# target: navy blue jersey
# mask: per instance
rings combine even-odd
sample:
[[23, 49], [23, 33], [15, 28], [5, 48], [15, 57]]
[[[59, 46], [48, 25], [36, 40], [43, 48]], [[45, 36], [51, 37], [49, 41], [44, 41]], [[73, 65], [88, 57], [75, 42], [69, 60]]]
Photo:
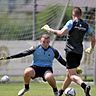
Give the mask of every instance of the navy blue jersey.
[[83, 39], [85, 35], [87, 32], [91, 34], [92, 32], [91, 28], [89, 27], [87, 23], [80, 19], [77, 21], [69, 20], [64, 27], [67, 29], [68, 29], [69, 33], [68, 31], [68, 35], [67, 42], [65, 50], [68, 52], [70, 51], [73, 52], [80, 54], [82, 54], [83, 50], [83, 44], [82, 46]]

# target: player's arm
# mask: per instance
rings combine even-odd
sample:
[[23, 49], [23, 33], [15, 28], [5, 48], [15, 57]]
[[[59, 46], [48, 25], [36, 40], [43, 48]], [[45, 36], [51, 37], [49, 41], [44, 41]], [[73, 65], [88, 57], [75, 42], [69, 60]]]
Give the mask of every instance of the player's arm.
[[56, 30], [51, 28], [47, 25], [44, 25], [41, 29], [45, 30], [45, 31], [53, 33], [57, 35], [58, 36], [63, 36], [71, 29], [73, 25], [73, 21], [71, 20], [69, 20], [61, 30]]
[[0, 58], [0, 60], [4, 60], [9, 59], [19, 58], [32, 54], [35, 50], [35, 48], [31, 47], [31, 48], [17, 54], [11, 56], [5, 57]]
[[95, 35], [91, 37], [91, 47], [94, 49], [96, 42], [96, 40]]
[[95, 32], [92, 32], [91, 28], [89, 26], [89, 32], [91, 33], [88, 33], [92, 36], [91, 37], [90, 39], [91, 43], [90, 47], [85, 50], [85, 52], [90, 54], [90, 52], [91, 54], [94, 49], [96, 43]]
[[59, 62], [64, 66], [66, 66], [66, 62], [62, 57], [59, 52], [55, 49], [54, 48], [55, 57], [58, 61]]
[[48, 25], [44, 25], [41, 29], [46, 30], [44, 31], [50, 32], [58, 36], [64, 36], [64, 33], [68, 32], [67, 31], [67, 30], [63, 28], [60, 30], [56, 30], [52, 28], [51, 29]]
[[63, 28], [61, 30], [57, 30], [50, 28], [50, 32], [51, 32], [57, 35], [58, 36], [64, 36], [65, 33], [67, 33], [67, 29]]

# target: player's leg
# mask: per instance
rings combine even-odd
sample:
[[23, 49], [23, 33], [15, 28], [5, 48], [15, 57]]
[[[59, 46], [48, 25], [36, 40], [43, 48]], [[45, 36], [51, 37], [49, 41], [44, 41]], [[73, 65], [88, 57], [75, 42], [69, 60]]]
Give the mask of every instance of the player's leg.
[[59, 96], [62, 96], [63, 93], [67, 87], [71, 84], [71, 80], [69, 76], [70, 75], [67, 75], [63, 82], [62, 87], [59, 91]]
[[82, 59], [82, 54], [70, 53], [69, 52], [69, 56], [68, 54], [66, 58], [69, 64], [69, 65], [73, 65], [68, 67], [70, 68], [67, 69], [69, 69], [68, 72], [71, 80], [78, 84], [79, 85], [84, 89], [85, 95], [86, 96], [90, 96], [90, 92], [89, 94], [90, 90], [90, 86], [86, 85], [85, 82], [80, 78], [82, 77], [79, 77], [76, 73], [76, 68], [80, 65], [81, 57]]
[[54, 77], [52, 72], [50, 71], [46, 71], [44, 75], [44, 78], [49, 84], [52, 88], [55, 96], [58, 96], [58, 90], [56, 85], [56, 81]]
[[29, 87], [30, 79], [35, 76], [35, 70], [31, 67], [29, 67], [25, 69], [24, 74], [24, 88], [22, 89], [18, 92], [18, 96], [23, 96], [23, 94], [29, 90]]
[[85, 95], [86, 96], [90, 96], [90, 89], [91, 89], [89, 85], [87, 85], [78, 75], [77, 77], [76, 70], [77, 69], [68, 69], [69, 75], [71, 80], [73, 81], [79, 85], [84, 89]]
[[[85, 96], [91, 96], [90, 93], [91, 87], [88, 85], [86, 85], [85, 89], [84, 87]], [[83, 87], [82, 86], [82, 88], [83, 88]]]
[[59, 90], [59, 96], [62, 96], [63, 93], [66, 88], [70, 85], [71, 81], [75, 82], [76, 83], [81, 86], [84, 90], [85, 94], [85, 96], [90, 96], [90, 92], [89, 94], [90, 90], [90, 86], [86, 85], [82, 79], [78, 76], [76, 75], [76, 71], [75, 70], [77, 69], [70, 69], [68, 70], [69, 74], [65, 79], [62, 86], [62, 89]]
[[[79, 85], [84, 89], [84, 92], [85, 92], [86, 96], [90, 96], [89, 91], [90, 91], [90, 86], [88, 86], [84, 83], [84, 81], [77, 75], [76, 69], [80, 65], [80, 61], [82, 57], [82, 55], [79, 54], [75, 54], [75, 53], [69, 53], [66, 55], [66, 60], [67, 60], [68, 75], [69, 74], [69, 77], [73, 81]], [[65, 87], [66, 84], [65, 83], [63, 83], [64, 88], [67, 88]], [[64, 82], [66, 81], [66, 82], [69, 82], [65, 79], [65, 81]], [[62, 96], [60, 95], [60, 96]], [[68, 78], [67, 78], [68, 79]], [[63, 88], [63, 87], [62, 87]], [[63, 90], [64, 90], [64, 89]]]

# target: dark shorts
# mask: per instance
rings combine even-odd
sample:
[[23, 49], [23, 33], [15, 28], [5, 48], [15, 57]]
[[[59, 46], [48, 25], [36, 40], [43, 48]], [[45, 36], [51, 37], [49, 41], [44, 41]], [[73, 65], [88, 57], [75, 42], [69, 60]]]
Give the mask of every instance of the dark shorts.
[[68, 52], [66, 55], [67, 64], [66, 65], [67, 69], [70, 69], [78, 67], [80, 65], [81, 57], [82, 59], [82, 54], [72, 53], [74, 52]]
[[53, 73], [53, 71], [51, 67], [41, 67], [33, 65], [34, 66], [29, 66], [32, 67], [35, 71], [35, 77], [31, 79], [33, 79], [38, 77], [42, 77], [45, 82], [46, 80], [44, 78], [44, 76], [45, 72], [50, 71]]

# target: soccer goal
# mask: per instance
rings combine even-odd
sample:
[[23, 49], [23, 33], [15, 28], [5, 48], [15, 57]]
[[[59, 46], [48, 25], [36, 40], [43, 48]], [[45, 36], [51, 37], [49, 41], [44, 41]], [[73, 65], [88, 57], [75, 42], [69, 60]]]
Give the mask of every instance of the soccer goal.
[[[0, 0], [0, 57], [5, 56], [12, 55], [19, 52], [24, 50], [27, 49], [33, 45], [35, 46], [36, 45], [39, 43], [38, 41], [40, 37], [44, 32], [41, 29], [42, 26], [46, 24], [55, 29], [59, 29], [63, 27], [63, 26], [71, 17], [71, 11], [74, 6], [78, 6], [82, 8], [83, 12], [83, 19], [85, 19], [93, 28], [94, 32], [96, 32], [96, 0], [81, 0], [76, 0], [76, 2], [73, 1], [75, 0], [35, 0], [37, 2], [33, 2], [34, 0], [29, 0], [28, 2], [24, 2], [24, 0], [15, 0], [15, 2], [11, 2], [13, 0], [10, 0], [10, 2], [7, 1], [9, 0]], [[25, 68], [31, 64], [32, 60], [32, 56], [28, 56], [17, 60], [17, 59], [12, 60], [8, 61], [0, 61], [0, 74], [3, 75], [5, 74], [17, 76], [15, 75], [22, 75]], [[95, 47], [93, 54], [89, 55], [88, 54], [84, 54], [82, 61], [81, 67], [83, 71], [84, 80], [85, 78], [86, 80], [88, 76], [91, 76], [92, 80], [94, 79], [95, 85], [96, 83], [96, 59], [96, 55], [95, 57], [96, 52], [96, 48]], [[62, 55], [64, 57], [65, 57], [64, 50], [66, 36], [61, 38], [60, 37], [56, 37], [54, 34], [50, 34], [51, 40], [51, 45], [58, 49]], [[55, 61], [54, 62], [54, 67], [55, 75], [60, 75], [62, 76], [66, 74], [66, 72], [65, 67], [63, 67]], [[85, 41], [84, 42], [84, 46], [85, 48], [90, 45], [88, 44], [91, 42]], [[34, 20], [33, 16], [34, 15], [36, 20]], [[88, 39], [87, 35], [85, 39]], [[34, 14], [33, 14], [33, 10], [34, 10]], [[10, 10], [11, 7], [11, 12]], [[34, 30], [35, 27], [35, 32]], [[34, 40], [33, 38], [34, 36]]]
[[[7, 2], [7, 0], [2, 0], [4, 1], [0, 1], [0, 57], [5, 56], [13, 55], [14, 54], [24, 50], [27, 49], [33, 45], [35, 46], [36, 45], [39, 43], [38, 40], [43, 33], [44, 33], [41, 29], [42, 26], [46, 24], [50, 25], [53, 28], [59, 29], [62, 25], [62, 23], [64, 20], [65, 15], [66, 11], [68, 5], [70, 0], [36, 0], [36, 2], [33, 2], [33, 0], [30, 0], [30, 2], [24, 2], [24, 0], [16, 0], [16, 2]], [[7, 74], [10, 75], [22, 75], [25, 67], [29, 66], [31, 64], [32, 60], [32, 56], [28, 56], [20, 59], [17, 59], [5, 61], [0, 61], [0, 71], [1, 75]], [[52, 42], [52, 46], [54, 42], [56, 38], [55, 38], [53, 34], [50, 34], [50, 35]], [[36, 21], [34, 22], [33, 13], [33, 8], [35, 12], [34, 11], [36, 17]], [[33, 32], [34, 30], [34, 25], [36, 29], [35, 32]], [[68, 11], [71, 12], [70, 8], [69, 7]], [[33, 41], [33, 37], [35, 36], [35, 38]], [[11, 7], [11, 12], [10, 10]], [[66, 17], [68, 16], [67, 14]], [[56, 74], [58, 73], [57, 71]], [[32, 23], [36, 23], [34, 24]], [[17, 69], [17, 73], [16, 71]], [[12, 7], [13, 6], [15, 7]]]

